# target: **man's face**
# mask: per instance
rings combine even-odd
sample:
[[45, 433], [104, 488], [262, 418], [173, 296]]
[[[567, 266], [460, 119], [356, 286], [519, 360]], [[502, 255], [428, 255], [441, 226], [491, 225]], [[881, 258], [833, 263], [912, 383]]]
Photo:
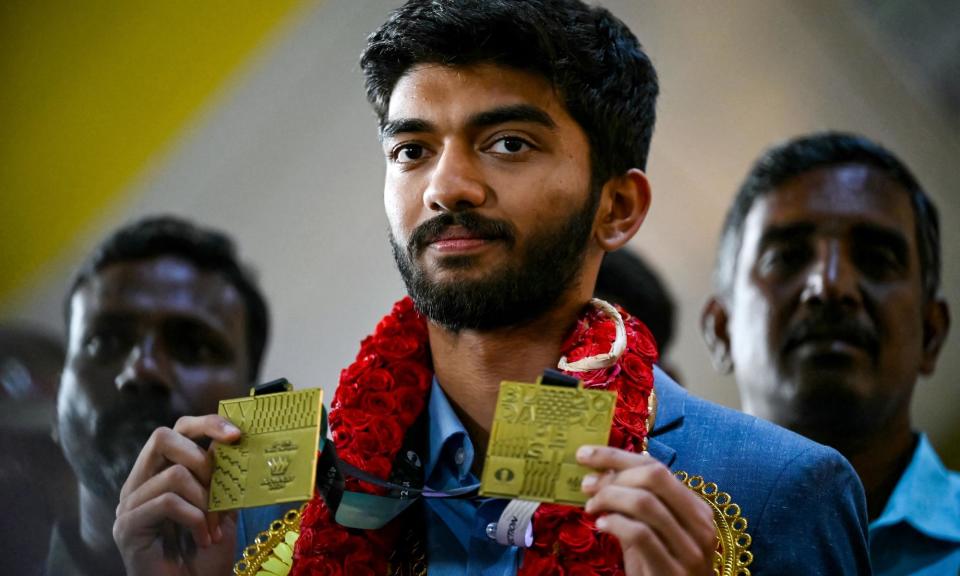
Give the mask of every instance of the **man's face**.
[[179, 416], [215, 413], [219, 400], [244, 394], [247, 384], [246, 314], [243, 300], [237, 289], [218, 273], [203, 271], [175, 256], [110, 264], [78, 289], [72, 296], [67, 356], [58, 401], [59, 432], [64, 452], [84, 486], [102, 497], [115, 499], [148, 435], [158, 426], [172, 426]]
[[452, 68], [438, 65], [423, 65], [412, 68], [395, 86], [382, 131], [383, 146], [387, 159], [385, 199], [395, 257], [410, 293], [421, 310], [434, 321], [450, 329], [489, 329], [533, 319], [552, 307], [577, 282], [596, 207], [591, 194], [589, 146], [585, 133], [571, 117], [548, 82], [537, 75], [491, 65]]
[[793, 178], [757, 201], [746, 218], [730, 306], [729, 335], [733, 363], [745, 410], [822, 441], [871, 431], [896, 419], [908, 419], [909, 401], [917, 375], [930, 366], [924, 350], [925, 306], [915, 228], [915, 216], [906, 190], [876, 169], [854, 163], [817, 169]]

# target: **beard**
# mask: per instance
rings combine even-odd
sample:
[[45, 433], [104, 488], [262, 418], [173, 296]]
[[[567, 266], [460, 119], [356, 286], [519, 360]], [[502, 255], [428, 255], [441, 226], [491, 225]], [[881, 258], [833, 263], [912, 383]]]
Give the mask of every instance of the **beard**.
[[[470, 211], [444, 213], [418, 226], [403, 247], [390, 230], [390, 240], [395, 260], [408, 292], [419, 312], [435, 323], [452, 332], [467, 330], [487, 331], [509, 326], [521, 325], [540, 317], [556, 305], [562, 296], [577, 285], [600, 196], [598, 190], [589, 194], [585, 205], [553, 225], [545, 226], [532, 232], [517, 256], [510, 262], [478, 279], [441, 282], [431, 279], [418, 259], [437, 236], [449, 227], [455, 225], [485, 239], [503, 242], [509, 252], [516, 251], [516, 232], [509, 222], [486, 218]], [[440, 268], [468, 270], [477, 263], [474, 256], [451, 256], [441, 259]]]
[[150, 404], [122, 402], [99, 414], [92, 429], [80, 413], [71, 410], [62, 417], [59, 425], [61, 441], [65, 454], [80, 482], [96, 496], [110, 500], [119, 500], [120, 492], [140, 453], [153, 431], [162, 426], [172, 427], [178, 418], [168, 405], [157, 397]]

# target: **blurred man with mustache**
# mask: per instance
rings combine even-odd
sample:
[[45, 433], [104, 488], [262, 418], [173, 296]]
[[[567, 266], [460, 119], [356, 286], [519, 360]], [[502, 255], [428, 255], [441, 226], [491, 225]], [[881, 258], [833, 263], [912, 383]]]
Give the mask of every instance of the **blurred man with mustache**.
[[[62, 518], [53, 532], [47, 566], [48, 574], [123, 574], [119, 552], [110, 536], [122, 487], [141, 449], [155, 429], [172, 426], [180, 416], [216, 412], [219, 400], [245, 395], [258, 373], [268, 334], [268, 309], [258, 287], [237, 258], [233, 243], [227, 236], [172, 217], [149, 218], [120, 229], [103, 242], [80, 269], [66, 298], [68, 347], [58, 400], [58, 429], [61, 448], [78, 478], [79, 512], [75, 518]], [[243, 531], [242, 517], [236, 529]]]
[[820, 133], [797, 138], [770, 149], [753, 166], [728, 213], [722, 233], [715, 273], [715, 294], [707, 303], [702, 318], [703, 333], [718, 370], [734, 371], [745, 411], [772, 421], [837, 449], [851, 461], [864, 485], [869, 509], [872, 565], [876, 574], [956, 574], [960, 569], [960, 475], [945, 469], [925, 436], [911, 429], [910, 401], [918, 376], [931, 374], [949, 328], [949, 309], [940, 295], [940, 242], [937, 210], [907, 167], [890, 152], [863, 137], [838, 133]]

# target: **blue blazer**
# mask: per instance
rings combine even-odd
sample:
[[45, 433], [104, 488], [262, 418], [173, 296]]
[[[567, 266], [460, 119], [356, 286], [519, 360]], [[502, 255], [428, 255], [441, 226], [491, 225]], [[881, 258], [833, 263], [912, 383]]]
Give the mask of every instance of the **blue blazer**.
[[870, 574], [868, 547], [866, 503], [862, 485], [852, 467], [838, 452], [771, 423], [712, 403], [690, 394], [655, 366], [655, 387], [658, 403], [655, 423], [648, 442], [649, 453], [675, 471], [683, 471], [718, 485], [719, 491], [729, 493], [747, 520], [747, 531], [752, 537], [751, 551], [755, 557], [749, 568], [753, 575], [848, 575]]

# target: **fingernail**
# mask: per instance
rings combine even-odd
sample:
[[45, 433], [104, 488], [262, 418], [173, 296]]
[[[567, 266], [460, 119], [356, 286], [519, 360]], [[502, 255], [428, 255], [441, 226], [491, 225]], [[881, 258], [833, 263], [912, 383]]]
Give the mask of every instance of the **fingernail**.
[[589, 498], [591, 499], [588, 499], [584, 506], [584, 511], [588, 513], [588, 514], [591, 513], [593, 506], [592, 502], [594, 501], [594, 498]]
[[223, 422], [223, 429], [226, 433], [231, 434], [235, 434], [241, 432], [239, 428], [232, 424], [228, 422]]
[[219, 543], [222, 539], [222, 531], [220, 527], [215, 525], [213, 535], [213, 540], [215, 543]]
[[577, 450], [576, 455], [578, 459], [586, 459], [593, 455], [595, 451], [594, 448], [587, 446], [582, 446]]
[[598, 476], [595, 474], [589, 474], [584, 476], [581, 484], [581, 488], [585, 490], [595, 485], [598, 481]]
[[600, 516], [602, 517], [597, 518], [595, 522], [596, 528], [601, 531], [605, 530], [608, 526], [608, 519], [604, 516]]

